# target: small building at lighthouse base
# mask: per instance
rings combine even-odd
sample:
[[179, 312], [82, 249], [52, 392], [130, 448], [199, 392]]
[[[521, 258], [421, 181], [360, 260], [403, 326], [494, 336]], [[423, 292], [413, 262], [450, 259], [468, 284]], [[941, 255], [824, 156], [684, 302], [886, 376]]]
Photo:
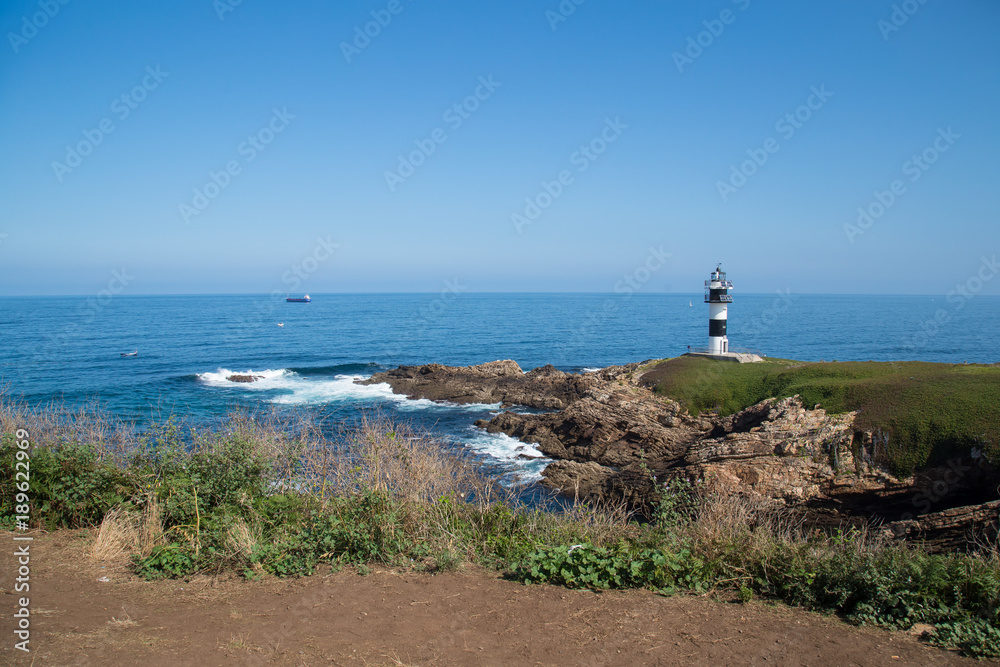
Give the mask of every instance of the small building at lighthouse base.
[[735, 352], [731, 351], [723, 352], [719, 352], [713, 351], [707, 348], [689, 348], [688, 352], [681, 356], [704, 357], [720, 360], [733, 361], [740, 363], [749, 363], [762, 362], [763, 358], [761, 355], [753, 352]]

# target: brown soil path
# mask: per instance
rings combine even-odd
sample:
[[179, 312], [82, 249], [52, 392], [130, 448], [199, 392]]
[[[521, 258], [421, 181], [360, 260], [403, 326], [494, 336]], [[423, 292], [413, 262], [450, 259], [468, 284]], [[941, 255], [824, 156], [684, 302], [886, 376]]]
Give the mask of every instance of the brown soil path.
[[247, 581], [233, 577], [198, 577], [190, 581], [144, 582], [125, 572], [102, 568], [87, 557], [92, 535], [88, 530], [38, 535], [31, 545], [31, 654], [13, 649], [12, 616], [16, 602], [12, 577], [16, 567], [12, 533], [1, 533], [0, 580], [0, 664], [37, 665], [561, 665], [968, 665], [981, 664], [923, 644], [907, 634], [852, 627], [836, 619], [756, 601], [745, 605], [692, 596], [663, 597], [644, 591], [592, 593], [549, 586], [525, 586], [499, 579], [496, 573], [473, 567], [439, 575], [382, 571], [362, 577], [351, 570], [299, 579]]

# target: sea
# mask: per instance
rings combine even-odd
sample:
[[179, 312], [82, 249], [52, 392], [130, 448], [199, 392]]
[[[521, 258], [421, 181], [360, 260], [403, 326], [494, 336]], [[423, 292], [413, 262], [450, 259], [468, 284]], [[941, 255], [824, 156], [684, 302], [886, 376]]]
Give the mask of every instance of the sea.
[[[314, 294], [310, 303], [286, 303], [283, 295], [237, 295], [70, 297], [0, 297], [0, 391], [31, 406], [98, 407], [115, 416], [144, 425], [173, 416], [194, 424], [215, 422], [232, 410], [302, 412], [331, 430], [348, 426], [363, 415], [378, 414], [406, 422], [449, 448], [469, 453], [483, 469], [518, 489], [529, 499], [541, 492], [536, 484], [549, 461], [531, 446], [501, 434], [489, 434], [473, 425], [498, 413], [500, 404], [460, 405], [408, 399], [392, 393], [386, 384], [359, 386], [355, 381], [397, 366], [437, 363], [459, 366], [513, 358], [525, 371], [548, 363], [568, 372], [586, 372], [610, 365], [676, 356], [707, 343], [707, 309], [701, 294], [535, 294], [444, 292], [440, 294]], [[808, 295], [785, 292], [736, 295], [728, 310], [730, 347], [751, 349], [770, 357], [803, 360], [915, 360], [952, 363], [1000, 363], [1000, 297], [979, 295], [959, 299], [942, 296]], [[259, 382], [236, 384], [225, 379], [232, 374], [261, 375]]]

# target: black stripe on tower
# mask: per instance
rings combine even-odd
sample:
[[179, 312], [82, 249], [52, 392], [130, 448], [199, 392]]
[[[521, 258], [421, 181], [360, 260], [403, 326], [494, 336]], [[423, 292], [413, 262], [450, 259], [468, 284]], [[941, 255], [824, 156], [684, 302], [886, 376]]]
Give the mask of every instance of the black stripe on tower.
[[709, 336], [714, 337], [719, 337], [726, 336], [727, 326], [727, 320], [720, 320], [710, 319]]
[[727, 289], [710, 289], [710, 301], [716, 302], [720, 301], [719, 297], [727, 294]]

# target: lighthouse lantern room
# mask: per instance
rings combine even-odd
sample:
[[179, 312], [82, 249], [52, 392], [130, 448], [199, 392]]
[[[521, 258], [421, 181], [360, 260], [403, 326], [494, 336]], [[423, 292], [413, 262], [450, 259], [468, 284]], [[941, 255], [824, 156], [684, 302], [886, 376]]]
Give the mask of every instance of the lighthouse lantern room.
[[727, 293], [733, 288], [733, 283], [726, 278], [726, 273], [721, 270], [721, 264], [712, 272], [710, 280], [705, 280], [705, 294], [704, 301], [709, 304], [709, 354], [727, 354], [729, 350], [729, 343], [727, 333], [728, 304], [732, 302], [732, 296]]

